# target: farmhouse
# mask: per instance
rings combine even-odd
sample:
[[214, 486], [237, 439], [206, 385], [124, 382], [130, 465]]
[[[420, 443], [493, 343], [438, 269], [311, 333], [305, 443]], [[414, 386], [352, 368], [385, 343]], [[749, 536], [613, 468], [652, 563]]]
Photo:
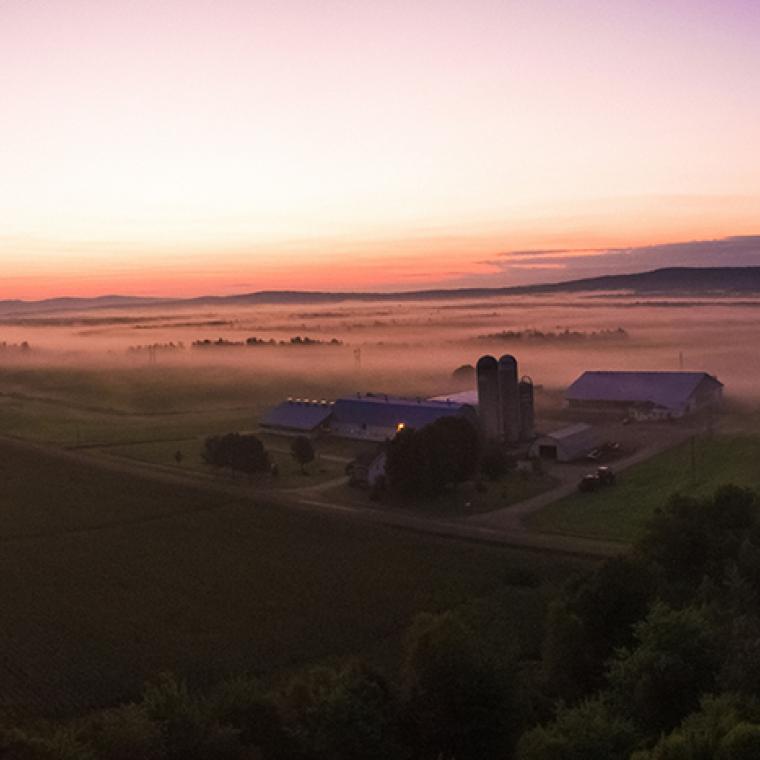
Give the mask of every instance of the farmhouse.
[[346, 438], [382, 441], [392, 438], [400, 429], [407, 428], [419, 429], [443, 417], [450, 416], [465, 416], [475, 424], [477, 419], [475, 410], [470, 405], [449, 401], [434, 401], [421, 399], [411, 399], [373, 394], [358, 394], [354, 397], [346, 397], [337, 399], [334, 405], [330, 426], [331, 432], [335, 435]]
[[586, 371], [566, 390], [565, 397], [569, 407], [595, 411], [619, 411], [640, 419], [659, 419], [680, 417], [702, 409], [718, 407], [721, 401], [723, 385], [715, 377], [703, 372], [646, 372], [624, 371]]
[[531, 446], [529, 452], [529, 457], [555, 460], [559, 462], [570, 462], [584, 457], [591, 451], [599, 446], [600, 441], [598, 433], [591, 425], [584, 423], [580, 423], [562, 428], [538, 437]]

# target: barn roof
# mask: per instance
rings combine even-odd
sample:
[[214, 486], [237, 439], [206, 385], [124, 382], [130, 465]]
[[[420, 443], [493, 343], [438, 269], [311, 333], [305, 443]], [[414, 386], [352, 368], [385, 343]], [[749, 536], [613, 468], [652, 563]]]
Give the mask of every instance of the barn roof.
[[569, 400], [647, 403], [666, 408], [675, 409], [684, 406], [702, 383], [707, 382], [719, 387], [723, 385], [714, 377], [704, 372], [671, 372], [599, 371], [586, 371], [566, 391], [565, 398]]
[[441, 395], [429, 398], [428, 401], [448, 401], [456, 403], [465, 404], [475, 407], [478, 407], [478, 394], [476, 389], [470, 390]]
[[362, 396], [338, 398], [335, 403], [333, 420], [336, 424], [365, 425], [376, 427], [395, 427], [402, 422], [406, 427], [418, 429], [442, 417], [460, 414], [471, 408], [465, 404], [443, 401], [420, 400], [378, 395], [364, 395]]
[[272, 427], [291, 430], [308, 431], [314, 430], [329, 419], [333, 411], [333, 405], [325, 403], [295, 400], [288, 400], [267, 411], [259, 424], [264, 427]]

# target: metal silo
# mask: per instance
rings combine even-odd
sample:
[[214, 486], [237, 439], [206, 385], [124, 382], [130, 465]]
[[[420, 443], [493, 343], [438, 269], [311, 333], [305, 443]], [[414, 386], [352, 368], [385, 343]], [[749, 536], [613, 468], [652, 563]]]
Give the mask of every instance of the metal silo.
[[501, 420], [499, 396], [498, 363], [493, 356], [487, 355], [481, 357], [478, 361], [476, 367], [479, 414], [482, 429], [486, 438], [495, 440], [501, 438]]
[[504, 441], [509, 444], [516, 444], [520, 438], [520, 404], [517, 361], [512, 355], [503, 355], [498, 362], [498, 380], [501, 411], [501, 428]]
[[523, 376], [519, 383], [520, 432], [520, 441], [528, 441], [534, 439], [534, 391], [532, 379], [528, 376]]

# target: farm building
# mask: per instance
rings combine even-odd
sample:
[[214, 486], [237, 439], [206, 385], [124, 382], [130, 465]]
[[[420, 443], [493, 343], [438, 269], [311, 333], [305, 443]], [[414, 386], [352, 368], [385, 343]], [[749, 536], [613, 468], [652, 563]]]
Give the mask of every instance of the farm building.
[[419, 429], [443, 417], [450, 416], [465, 416], [476, 424], [476, 411], [470, 405], [448, 401], [435, 401], [370, 394], [336, 399], [330, 423], [330, 430], [335, 435], [347, 438], [383, 441], [392, 438], [400, 428], [407, 428]]
[[356, 396], [339, 398], [335, 402], [295, 400], [288, 400], [269, 410], [260, 421], [261, 427], [285, 434], [312, 434], [327, 432], [340, 437], [381, 442], [392, 438], [398, 430], [405, 427], [418, 429], [442, 417], [455, 415], [466, 416], [476, 425], [478, 419], [475, 410], [471, 405], [448, 400], [440, 401], [404, 398], [373, 394], [357, 394]]
[[597, 411], [619, 411], [640, 419], [672, 418], [695, 412], [701, 409], [717, 407], [721, 402], [723, 385], [715, 377], [703, 372], [640, 372], [618, 371], [586, 371], [566, 390], [565, 397], [569, 407]]
[[283, 433], [304, 434], [313, 434], [326, 429], [333, 411], [333, 404], [325, 401], [313, 401], [289, 399], [267, 411], [260, 422], [261, 427], [276, 430]]
[[591, 451], [599, 446], [600, 440], [598, 432], [591, 426], [585, 423], [580, 423], [562, 428], [538, 437], [530, 447], [529, 453], [530, 457], [555, 460], [559, 462], [570, 462], [584, 457]]
[[358, 455], [349, 465], [347, 469], [351, 485], [362, 487], [373, 487], [379, 483], [385, 476], [386, 454], [385, 450], [377, 450], [370, 452], [364, 452]]

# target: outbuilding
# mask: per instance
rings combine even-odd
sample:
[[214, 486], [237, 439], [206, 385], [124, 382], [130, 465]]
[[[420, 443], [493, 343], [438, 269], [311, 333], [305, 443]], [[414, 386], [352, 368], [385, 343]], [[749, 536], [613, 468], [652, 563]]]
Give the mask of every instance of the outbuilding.
[[530, 447], [529, 454], [532, 458], [548, 459], [560, 462], [570, 462], [584, 457], [600, 445], [600, 437], [596, 429], [585, 423], [577, 423], [538, 437]]

